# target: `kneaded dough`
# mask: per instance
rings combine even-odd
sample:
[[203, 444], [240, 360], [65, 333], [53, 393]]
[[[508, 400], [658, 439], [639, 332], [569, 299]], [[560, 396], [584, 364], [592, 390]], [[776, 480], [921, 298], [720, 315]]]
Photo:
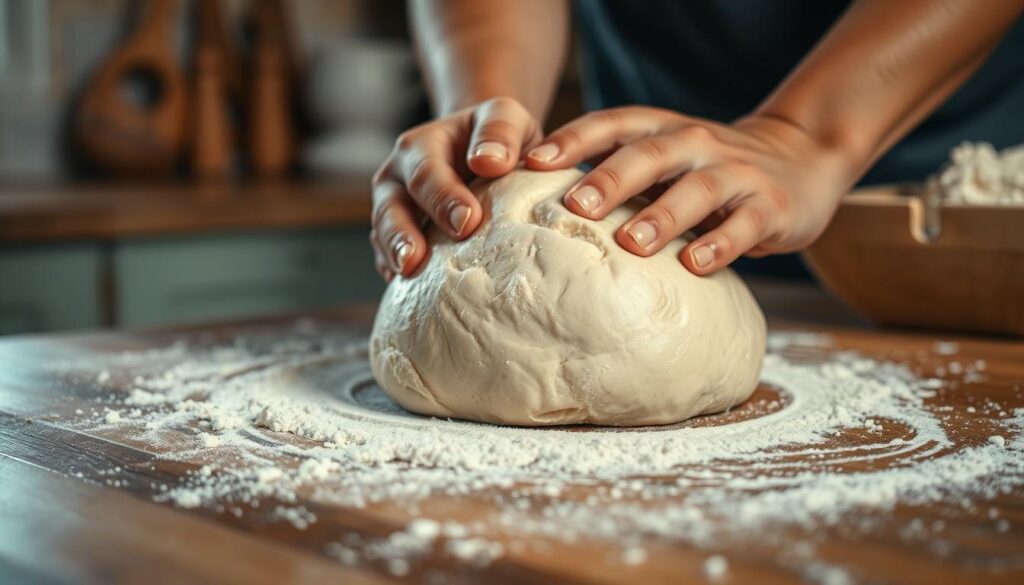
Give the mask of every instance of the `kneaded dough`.
[[762, 312], [741, 279], [729, 269], [707, 277], [694, 276], [676, 258], [686, 241], [680, 238], [649, 259], [626, 252], [614, 241], [614, 233], [638, 208], [623, 206], [599, 222], [573, 215], [562, 203], [563, 194], [583, 176], [576, 169], [550, 172], [517, 171], [474, 189], [485, 211], [485, 221], [472, 237], [456, 243], [435, 228], [428, 236], [432, 251], [416, 275], [410, 278], [396, 277], [387, 288], [375, 321], [370, 346], [371, 367], [383, 389], [406, 409], [424, 414], [514, 425], [555, 425], [581, 423], [623, 426], [673, 423], [700, 414], [722, 411], [748, 398], [756, 387], [765, 350], [766, 327]]

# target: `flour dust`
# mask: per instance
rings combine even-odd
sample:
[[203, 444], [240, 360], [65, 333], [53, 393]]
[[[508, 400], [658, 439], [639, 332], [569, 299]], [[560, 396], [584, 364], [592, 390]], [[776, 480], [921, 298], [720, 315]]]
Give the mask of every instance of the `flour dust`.
[[[87, 375], [107, 391], [103, 400], [75, 417], [71, 424], [195, 467], [179, 485], [155, 485], [158, 501], [240, 516], [258, 509], [301, 530], [317, 522], [316, 511], [325, 507], [364, 508], [390, 501], [407, 510], [411, 522], [389, 535], [340, 534], [324, 551], [345, 564], [377, 564], [398, 577], [409, 573], [429, 554], [442, 553], [460, 563], [481, 567], [541, 542], [616, 542], [622, 553], [607, 562], [640, 566], [663, 543], [682, 543], [705, 552], [704, 577], [715, 581], [728, 575], [727, 550], [770, 550], [773, 561], [809, 580], [836, 585], [862, 579], [856, 568], [825, 561], [817, 544], [825, 531], [841, 531], [847, 539], [894, 527], [890, 512], [940, 504], [954, 507], [950, 512], [986, 510], [991, 500], [1024, 487], [1024, 413], [987, 400], [959, 410], [938, 401], [946, 392], [965, 392], [986, 375], [984, 362], [961, 363], [956, 343], [938, 343], [930, 353], [936, 377], [912, 373], [908, 367], [833, 348], [828, 336], [791, 332], [771, 333], [760, 389], [748, 403], [728, 413], [666, 427], [629, 429], [513, 428], [422, 417], [405, 412], [377, 387], [368, 368], [366, 340], [305, 320], [285, 337], [254, 332], [225, 343], [200, 339], [183, 340], [161, 349], [108, 356], [97, 372], [97, 358], [60, 364], [66, 375]], [[933, 555], [952, 555], [957, 544], [938, 526], [915, 520], [895, 526], [904, 542], [930, 542]], [[431, 511], [454, 498], [471, 499], [490, 511], [485, 517], [458, 522]], [[967, 445], [949, 430], [978, 419], [990, 426], [989, 440]], [[1021, 568], [1024, 558], [993, 558], [983, 570]], [[993, 506], [988, 515], [996, 531], [1008, 531], [1012, 526]]]

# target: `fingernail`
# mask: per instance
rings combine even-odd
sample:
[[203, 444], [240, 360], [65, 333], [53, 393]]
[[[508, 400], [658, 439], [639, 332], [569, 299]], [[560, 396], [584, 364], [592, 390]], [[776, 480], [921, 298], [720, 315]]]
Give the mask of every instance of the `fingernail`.
[[413, 251], [413, 244], [405, 240], [398, 240], [394, 247], [394, 254], [396, 265], [396, 272], [401, 273], [405, 266], [406, 262], [412, 253]]
[[569, 197], [573, 199], [579, 207], [588, 212], [592, 212], [599, 207], [602, 201], [601, 193], [594, 187], [589, 185], [585, 185], [570, 193]]
[[541, 162], [550, 162], [559, 156], [560, 150], [556, 144], [544, 144], [533, 149], [528, 153], [528, 157]]
[[657, 231], [656, 227], [653, 223], [646, 221], [640, 221], [635, 223], [627, 229], [627, 233], [636, 243], [640, 247], [646, 249], [657, 237]]
[[470, 220], [472, 209], [465, 205], [460, 203], [455, 203], [449, 212], [449, 221], [452, 228], [455, 233], [460, 236], [463, 235], [463, 231]]
[[508, 150], [506, 146], [497, 142], [483, 142], [478, 145], [474, 151], [473, 156], [486, 156], [504, 160], [508, 158]]
[[713, 245], [702, 245], [691, 251], [691, 255], [694, 265], [699, 268], [703, 268], [710, 265], [715, 260], [715, 255]]

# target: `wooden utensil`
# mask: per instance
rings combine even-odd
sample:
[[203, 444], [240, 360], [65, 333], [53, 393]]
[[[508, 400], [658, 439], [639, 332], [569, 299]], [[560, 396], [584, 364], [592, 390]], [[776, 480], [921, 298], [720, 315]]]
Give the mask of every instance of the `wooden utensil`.
[[[100, 68], [85, 91], [76, 112], [74, 129], [77, 144], [85, 156], [105, 170], [117, 173], [168, 173], [173, 169], [186, 142], [187, 132], [187, 102], [184, 77], [173, 52], [171, 25], [177, 9], [177, 0], [151, 0], [134, 31]], [[131, 89], [141, 89], [146, 95], [133, 97]]]
[[290, 64], [283, 16], [285, 11], [283, 6], [278, 0], [255, 0], [252, 19], [254, 37], [250, 52], [248, 121], [247, 126], [249, 162], [255, 174], [264, 177], [280, 176], [289, 169], [294, 155], [294, 131], [291, 114]]
[[220, 8], [220, 0], [202, 0], [197, 4], [198, 36], [195, 51], [193, 91], [193, 145], [191, 161], [193, 173], [202, 178], [225, 178], [230, 175], [235, 141], [232, 125], [231, 99], [232, 89], [238, 95], [237, 73]]
[[879, 323], [1024, 336], [1024, 207], [967, 205], [959, 204], [927, 205], [914, 187], [890, 186], [857, 191], [844, 198], [830, 226], [803, 255], [824, 285], [862, 314]]

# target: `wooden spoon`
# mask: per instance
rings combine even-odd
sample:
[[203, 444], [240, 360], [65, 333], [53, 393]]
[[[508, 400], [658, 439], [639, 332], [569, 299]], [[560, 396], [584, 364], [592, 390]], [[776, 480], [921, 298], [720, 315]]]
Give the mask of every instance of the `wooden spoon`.
[[[171, 25], [177, 9], [177, 0], [151, 0], [134, 31], [100, 68], [84, 92], [75, 115], [74, 129], [77, 145], [90, 160], [105, 170], [122, 174], [167, 173], [173, 170], [187, 140], [187, 98], [183, 74], [175, 58], [171, 35]], [[141, 89], [146, 95], [140, 97], [131, 95], [130, 89]]]

